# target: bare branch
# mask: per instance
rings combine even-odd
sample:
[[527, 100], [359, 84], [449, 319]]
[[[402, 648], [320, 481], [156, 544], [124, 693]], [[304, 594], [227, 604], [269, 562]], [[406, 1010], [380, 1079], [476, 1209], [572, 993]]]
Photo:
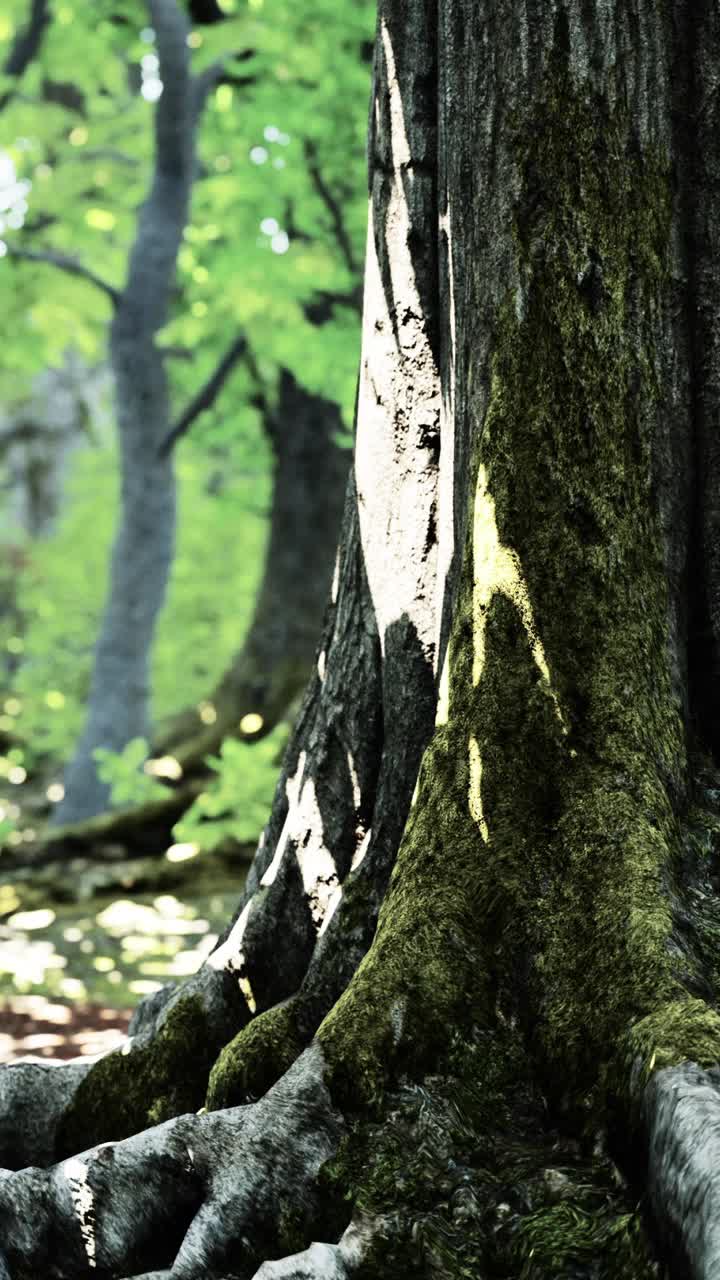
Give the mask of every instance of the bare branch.
[[311, 139], [304, 139], [303, 148], [309, 172], [318, 195], [329, 212], [336, 240], [346, 264], [351, 273], [356, 274], [359, 269], [345, 224], [340, 204], [325, 181], [319, 165], [317, 147]]
[[216, 85], [222, 81], [225, 73], [225, 60], [218, 60], [193, 79], [193, 109], [196, 119], [201, 114], [208, 95]]
[[177, 440], [184, 435], [197, 417], [211, 407], [234, 366], [246, 352], [247, 344], [245, 337], [240, 335], [233, 343], [221, 360], [215, 370], [163, 441], [158, 451], [160, 457], [167, 457]]
[[8, 256], [18, 260], [27, 260], [52, 265], [63, 271], [83, 279], [94, 285], [110, 297], [115, 306], [120, 301], [120, 292], [108, 282], [97, 275], [74, 258], [47, 250], [40, 251], [15, 247], [8, 243], [6, 247]]
[[[45, 30], [50, 21], [49, 0], [32, 0], [29, 23], [20, 31], [15, 39], [2, 69], [5, 75], [19, 79], [38, 52], [41, 45]], [[13, 96], [13, 90], [11, 89], [0, 97], [0, 111], [7, 107]]]
[[171, 345], [157, 347], [158, 352], [163, 359], [176, 359], [191, 363], [194, 359], [194, 353], [191, 348], [175, 344]]
[[103, 160], [132, 168], [138, 168], [140, 163], [138, 158], [111, 146], [93, 148], [84, 147], [78, 153], [76, 158], [81, 161], [94, 161]]

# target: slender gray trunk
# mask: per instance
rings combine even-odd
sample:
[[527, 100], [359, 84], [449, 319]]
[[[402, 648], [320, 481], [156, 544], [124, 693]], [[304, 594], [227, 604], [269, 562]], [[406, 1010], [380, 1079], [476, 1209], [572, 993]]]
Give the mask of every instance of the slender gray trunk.
[[[288, 370], [281, 370], [277, 406], [264, 406], [264, 423], [273, 451], [272, 495], [269, 520], [270, 528], [261, 583], [252, 620], [245, 641], [209, 698], [215, 719], [205, 727], [197, 709], [188, 709], [161, 726], [153, 745], [158, 754], [172, 748], [185, 773], [200, 765], [228, 734], [257, 738], [271, 731], [304, 688], [310, 675], [331, 580], [351, 454], [337, 446], [333, 437], [343, 428], [338, 405], [306, 390]], [[240, 727], [246, 715], [253, 715], [252, 728], [246, 731]]]
[[53, 812], [53, 825], [77, 822], [108, 808], [109, 789], [98, 777], [94, 753], [98, 747], [120, 752], [132, 738], [148, 736], [149, 661], [156, 619], [163, 602], [173, 555], [175, 528], [175, 485], [172, 457], [159, 454], [170, 425], [167, 376], [155, 336], [166, 321], [169, 295], [186, 218], [194, 173], [194, 139], [205, 87], [191, 78], [186, 37], [190, 29], [175, 0], [149, 0], [149, 16], [156, 35], [163, 89], [155, 114], [156, 153], [152, 187], [140, 213], [125, 286], [118, 298], [110, 335], [110, 358], [115, 385], [115, 401], [121, 460], [121, 514], [112, 554], [108, 595], [97, 643], [85, 726], [65, 777], [65, 797]]

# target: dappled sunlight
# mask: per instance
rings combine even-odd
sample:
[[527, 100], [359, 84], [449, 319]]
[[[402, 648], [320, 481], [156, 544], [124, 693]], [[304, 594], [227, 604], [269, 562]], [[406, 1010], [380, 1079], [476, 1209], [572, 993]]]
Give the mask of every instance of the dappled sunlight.
[[143, 769], [145, 773], [152, 777], [170, 780], [178, 780], [183, 776], [183, 771], [179, 761], [172, 756], [168, 755], [160, 757], [148, 759], [143, 765]]
[[[446, 282], [448, 293], [447, 305], [448, 313], [445, 329], [445, 349], [442, 373], [440, 430], [441, 436], [438, 482], [437, 511], [437, 570], [436, 661], [440, 661], [440, 648], [444, 616], [446, 584], [455, 549], [454, 509], [455, 510], [455, 386], [456, 319], [451, 209], [447, 194], [448, 203], [445, 212], [440, 214], [439, 221], [440, 256], [439, 269]], [[443, 250], [446, 256], [443, 264]]]
[[264, 718], [259, 713], [251, 712], [244, 714], [239, 723], [240, 732], [250, 735], [259, 732], [264, 723]]
[[255, 1012], [256, 1004], [250, 982], [241, 972], [245, 959], [242, 947], [244, 936], [252, 905], [252, 898], [244, 907], [234, 924], [226, 940], [207, 958], [207, 965], [216, 970], [226, 969], [230, 972], [240, 974], [239, 981], [240, 989], [251, 1013]]
[[[305, 776], [306, 754], [303, 750], [300, 755], [295, 775], [287, 781], [288, 813], [271, 863], [262, 878], [261, 885], [267, 888], [274, 883], [289, 843], [294, 848], [314, 925], [320, 927], [333, 892], [339, 883], [334, 859], [324, 842], [324, 826], [313, 779]], [[355, 777], [353, 784], [359, 800], [359, 786]], [[352, 777], [353, 765], [349, 759]]]
[[[236, 900], [237, 890], [205, 894], [194, 899], [191, 906], [169, 893], [82, 903], [56, 903], [52, 909], [14, 910], [18, 904], [12, 884], [0, 896], [0, 908], [5, 907], [4, 919], [0, 925], [0, 998], [33, 997], [75, 1001], [90, 1001], [109, 1006], [130, 1007], [140, 995], [149, 994], [167, 982], [194, 973], [209, 955]], [[5, 1031], [0, 1018], [0, 1033]]]
[[40, 995], [11, 997], [0, 1004], [0, 1062], [28, 1059], [50, 1062], [78, 1057], [95, 1057], [123, 1043], [131, 1011], [83, 1004], [74, 1005]]
[[[303, 750], [299, 757], [295, 773], [285, 782], [288, 810], [273, 856], [260, 881], [261, 889], [269, 890], [275, 883], [286, 856], [295, 856], [300, 872], [304, 892], [315, 929], [320, 933], [327, 917], [337, 904], [340, 886], [335, 862], [324, 842], [324, 828], [313, 779], [306, 776], [307, 755]], [[238, 975], [241, 991], [251, 1012], [255, 1012], [256, 1004], [250, 980], [243, 972], [245, 961], [243, 942], [255, 899], [251, 899], [242, 910], [225, 941], [208, 959], [208, 964], [215, 969], [225, 969]], [[348, 760], [355, 795], [359, 804], [360, 791], [351, 756]]]
[[479, 465], [474, 510], [473, 537], [473, 657], [472, 678], [473, 686], [477, 686], [481, 678], [485, 661], [485, 632], [488, 609], [495, 594], [499, 592], [507, 597], [517, 610], [530, 642], [532, 655], [553, 702], [556, 714], [564, 733], [568, 730], [557, 695], [552, 687], [549, 670], [543, 646], [536, 629], [531, 602], [517, 553], [500, 543], [495, 514], [495, 503], [487, 488], [487, 473], [483, 464]]
[[94, 1195], [89, 1183], [87, 1165], [82, 1159], [72, 1158], [63, 1162], [60, 1168], [69, 1185], [71, 1197], [80, 1229], [89, 1268], [96, 1268]]
[[439, 685], [435, 721], [436, 728], [448, 724], [449, 712], [450, 682], [450, 648], [448, 644], [445, 653]]
[[164, 855], [168, 862], [177, 863], [186, 861], [198, 855], [201, 850], [200, 845], [195, 842], [181, 842], [169, 846]]

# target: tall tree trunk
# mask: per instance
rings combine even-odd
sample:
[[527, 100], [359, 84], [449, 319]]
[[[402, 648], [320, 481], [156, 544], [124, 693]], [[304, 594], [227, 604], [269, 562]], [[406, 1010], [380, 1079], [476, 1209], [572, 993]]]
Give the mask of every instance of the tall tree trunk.
[[370, 153], [371, 204], [355, 478], [349, 487], [334, 594], [320, 654], [238, 917], [210, 960], [185, 986], [140, 1006], [128, 1050], [73, 1069], [14, 1066], [0, 1073], [0, 1127], [6, 1163], [64, 1164], [9, 1173], [0, 1184], [0, 1236], [8, 1276], [88, 1277], [93, 1270], [177, 1279], [382, 1276], [657, 1277], [710, 1280], [720, 1273], [718, 875], [719, 776], [702, 707], [713, 689], [713, 499], [700, 466], [712, 453], [717, 358], [713, 274], [718, 262], [718, 13], [711, 4], [592, 6], [581, 1], [446, 0], [439, 14], [430, 0], [380, 1]]
[[254, 614], [245, 641], [208, 699], [214, 720], [204, 725], [200, 710], [191, 707], [160, 727], [153, 746], [157, 754], [173, 749], [185, 775], [192, 770], [231, 733], [251, 739], [267, 734], [276, 726], [294, 698], [303, 691], [310, 676], [325, 604], [330, 589], [350, 454], [333, 441], [342, 426], [338, 405], [306, 390], [286, 368], [280, 374], [278, 404], [265, 412], [264, 423], [273, 450], [273, 482], [269, 533], [263, 575]]
[[186, 219], [195, 166], [194, 139], [206, 85], [191, 78], [186, 38], [190, 29], [175, 0], [148, 0], [150, 17], [155, 31], [164, 90], [155, 112], [156, 154], [152, 188], [140, 212], [125, 288], [118, 297], [109, 339], [121, 457], [122, 499], [120, 522], [112, 553], [108, 597], [98, 637], [85, 726], [65, 777], [65, 797], [53, 812], [53, 825], [74, 823], [107, 809], [109, 789], [98, 777], [93, 751], [101, 747], [120, 752], [132, 738], [148, 736], [149, 658], [157, 615], [162, 605], [173, 554], [175, 523], [175, 485], [172, 456], [159, 450], [169, 430], [168, 384], [162, 355], [154, 339], [166, 321], [169, 294]]

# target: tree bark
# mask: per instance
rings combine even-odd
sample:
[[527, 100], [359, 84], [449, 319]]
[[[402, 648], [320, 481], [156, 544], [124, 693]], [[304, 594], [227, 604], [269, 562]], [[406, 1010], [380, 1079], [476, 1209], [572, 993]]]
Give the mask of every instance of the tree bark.
[[[140, 1005], [127, 1051], [108, 1055], [83, 1075], [53, 1076], [53, 1094], [43, 1138], [42, 1169], [24, 1169], [0, 1181], [1, 1245], [11, 1280], [43, 1271], [59, 1238], [65, 1250], [51, 1274], [201, 1277], [500, 1276], [711, 1280], [720, 1273], [718, 929], [720, 778], [703, 709], [713, 682], [714, 519], [706, 478], [718, 372], [711, 267], [717, 268], [717, 130], [712, 131], [720, 25], [713, 5], [467, 0], [380, 0], [370, 138], [371, 195], [356, 458], [317, 673], [308, 690], [237, 920], [195, 978]], [[18, 1065], [1, 1072], [0, 1138], [16, 1165], [35, 1159], [45, 1081]]]
[[168, 387], [162, 354], [154, 340], [167, 319], [168, 299], [185, 222], [194, 174], [194, 138], [207, 84], [192, 79], [189, 68], [188, 25], [175, 0], [148, 0], [150, 17], [156, 36], [164, 89], [155, 113], [156, 151], [152, 188], [140, 212], [125, 288], [118, 298], [109, 338], [121, 456], [122, 510], [111, 559], [109, 592], [96, 646], [86, 723], [65, 778], [65, 796], [51, 817], [55, 826], [78, 822], [108, 809], [110, 788], [98, 778], [93, 752], [100, 747], [120, 751], [135, 737], [148, 737], [149, 656], [157, 615], [162, 605], [173, 554], [175, 522], [175, 484], [172, 459], [159, 453], [169, 429]]

